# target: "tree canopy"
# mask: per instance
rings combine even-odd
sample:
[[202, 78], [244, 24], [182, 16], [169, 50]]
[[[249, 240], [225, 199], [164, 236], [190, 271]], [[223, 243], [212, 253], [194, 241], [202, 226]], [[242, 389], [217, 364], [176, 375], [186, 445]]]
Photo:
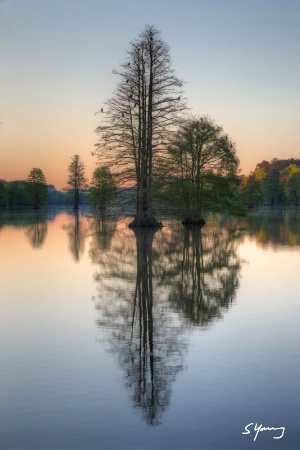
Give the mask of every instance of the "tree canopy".
[[71, 193], [73, 199], [74, 209], [79, 209], [79, 202], [83, 191], [88, 188], [87, 179], [85, 175], [85, 164], [81, 161], [80, 156], [77, 154], [72, 157], [71, 162], [68, 169], [69, 176], [67, 182], [68, 186], [66, 190]]
[[33, 168], [29, 173], [27, 179], [26, 178], [27, 188], [28, 192], [32, 200], [33, 205], [34, 209], [39, 209], [41, 204], [46, 202], [47, 196], [47, 188], [46, 179], [44, 174], [42, 170], [38, 168]]
[[93, 174], [88, 199], [92, 206], [96, 206], [103, 210], [110, 206], [117, 196], [117, 189], [115, 181], [113, 176], [111, 172], [108, 167], [103, 166], [96, 168]]
[[163, 169], [164, 174], [163, 179], [168, 182], [163, 192], [173, 205], [179, 206], [185, 223], [203, 223], [202, 214], [205, 209], [211, 209], [215, 210], [224, 208], [228, 200], [233, 197], [233, 189], [238, 181], [236, 176], [238, 167], [238, 159], [236, 155], [235, 146], [221, 126], [216, 125], [208, 116], [198, 118], [193, 117], [183, 122], [178, 131], [175, 140], [169, 148], [169, 160]]

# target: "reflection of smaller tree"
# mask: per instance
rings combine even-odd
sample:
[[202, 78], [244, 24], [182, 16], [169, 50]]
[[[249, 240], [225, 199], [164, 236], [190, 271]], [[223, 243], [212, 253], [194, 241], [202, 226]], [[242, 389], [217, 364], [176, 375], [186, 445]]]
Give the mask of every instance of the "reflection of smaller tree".
[[220, 230], [203, 234], [199, 227], [184, 228], [184, 237], [182, 255], [182, 260], [178, 261], [178, 275], [171, 280], [171, 290], [169, 296], [171, 303], [184, 312], [185, 317], [193, 323], [201, 325], [208, 325], [212, 320], [222, 317], [222, 310], [227, 308], [231, 304], [238, 286], [238, 273], [240, 269], [240, 262], [236, 255], [235, 242], [238, 237], [233, 234]]
[[26, 230], [25, 233], [29, 240], [33, 248], [39, 248], [43, 245], [47, 232], [47, 228], [48, 226], [46, 221], [41, 221], [40, 217], [38, 212], [35, 212], [35, 218], [34, 223], [31, 224], [26, 226]]

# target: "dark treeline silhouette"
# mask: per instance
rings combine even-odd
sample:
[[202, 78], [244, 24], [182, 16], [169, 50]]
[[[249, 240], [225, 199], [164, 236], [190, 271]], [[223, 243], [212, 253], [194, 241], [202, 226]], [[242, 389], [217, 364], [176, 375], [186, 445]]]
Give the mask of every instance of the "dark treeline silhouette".
[[24, 206], [32, 206], [32, 201], [27, 189], [26, 188], [26, 182], [19, 180], [8, 182], [4, 180], [0, 180], [0, 207]]
[[[9, 207], [15, 207], [22, 206], [26, 207], [33, 206], [33, 201], [31, 196], [28, 190], [26, 181], [19, 180], [8, 182], [4, 180], [0, 180], [0, 208]], [[45, 202], [48, 206], [65, 206], [72, 205], [72, 198], [70, 193], [59, 190], [56, 189], [54, 185], [48, 183], [47, 188], [47, 198]], [[88, 204], [87, 197], [87, 191], [84, 191], [81, 200], [81, 204], [86, 205]]]

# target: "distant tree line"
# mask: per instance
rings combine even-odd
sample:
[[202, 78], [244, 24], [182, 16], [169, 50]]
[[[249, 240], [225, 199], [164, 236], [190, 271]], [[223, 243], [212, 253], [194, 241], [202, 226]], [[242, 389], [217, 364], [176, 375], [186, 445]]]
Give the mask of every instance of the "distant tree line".
[[280, 159], [274, 158], [269, 162], [265, 160], [258, 164], [253, 172], [248, 176], [242, 176], [240, 187], [240, 198], [243, 203], [248, 206], [280, 206], [291, 205], [300, 206], [300, 159]]
[[[0, 207], [14, 207], [19, 206], [34, 207], [34, 200], [33, 195], [29, 186], [27, 180], [17, 180], [8, 182], [4, 180], [0, 180]], [[48, 184], [44, 190], [40, 201], [40, 205], [48, 204], [49, 205], [66, 205], [71, 204], [71, 200], [69, 194], [66, 192], [60, 191], [55, 188], [55, 186]]]
[[69, 194], [65, 192], [59, 191], [52, 185], [47, 185], [46, 178], [43, 172], [40, 168], [32, 168], [25, 180], [20, 180], [8, 182], [4, 180], [0, 180], [0, 207], [30, 206], [38, 210], [42, 205], [48, 204], [49, 205], [67, 205], [70, 201]]
[[79, 155], [74, 155], [68, 168], [68, 174], [67, 187], [59, 191], [52, 184], [47, 184], [45, 175], [41, 169], [37, 168], [32, 168], [25, 180], [10, 181], [0, 180], [0, 207], [30, 206], [38, 210], [42, 205], [72, 205], [74, 209], [78, 209], [80, 204], [89, 204], [102, 210], [112, 205], [118, 194], [114, 177], [108, 167], [97, 167], [94, 172], [90, 187], [85, 174], [85, 166]]
[[[154, 211], [174, 214], [178, 218], [186, 217], [196, 221], [207, 211], [221, 211], [241, 215], [245, 213], [243, 206], [300, 206], [300, 159], [291, 158], [286, 160], [274, 158], [269, 162], [265, 160], [257, 164], [255, 170], [247, 176], [237, 177], [237, 157], [229, 148], [232, 144], [228, 137], [223, 133], [222, 128], [216, 125], [208, 117], [185, 122], [174, 143], [168, 150], [169, 158], [160, 170], [160, 181], [152, 188], [151, 193]], [[74, 155], [69, 166], [69, 176], [66, 189], [58, 190], [51, 184], [47, 184], [42, 169], [32, 168], [26, 180], [5, 181], [0, 179], [0, 207], [8, 207], [23, 206], [37, 208], [42, 205], [72, 206], [78, 210], [79, 204], [88, 205], [103, 211], [112, 206], [119, 206], [124, 211], [134, 204], [136, 193], [134, 188], [121, 188], [117, 186], [116, 177], [107, 166], [98, 166], [94, 171], [90, 185], [87, 182], [84, 165], [79, 156]], [[210, 138], [215, 149], [220, 145], [220, 150], [215, 150], [214, 159], [210, 148]], [[202, 150], [199, 155], [196, 142], [202, 138]], [[209, 139], [206, 128], [210, 128], [211, 134]], [[203, 134], [208, 139], [205, 143]]]

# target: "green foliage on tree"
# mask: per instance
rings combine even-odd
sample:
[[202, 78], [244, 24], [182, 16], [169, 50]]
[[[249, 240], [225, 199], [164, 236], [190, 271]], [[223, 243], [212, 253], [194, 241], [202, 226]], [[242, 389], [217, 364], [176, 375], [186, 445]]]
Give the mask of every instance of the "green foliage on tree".
[[10, 188], [9, 197], [10, 202], [9, 206], [31, 206], [32, 202], [31, 197], [28, 191], [26, 182], [24, 181], [13, 181], [9, 183]]
[[111, 206], [114, 201], [117, 197], [117, 189], [115, 180], [109, 168], [105, 166], [95, 168], [93, 175], [89, 192], [88, 199], [91, 205], [100, 209], [105, 210], [109, 206]]
[[32, 202], [34, 209], [39, 209], [41, 204], [46, 203], [47, 199], [47, 187], [45, 175], [44, 175], [42, 170], [38, 168], [33, 168], [29, 173], [26, 182], [26, 186], [27, 190]]
[[300, 205], [300, 167], [294, 164], [291, 164], [286, 168], [281, 171], [281, 180], [284, 185], [284, 193], [287, 204], [292, 204], [296, 206]]
[[88, 187], [87, 179], [85, 175], [85, 164], [81, 161], [80, 156], [76, 154], [71, 158], [71, 162], [68, 169], [69, 176], [67, 182], [68, 187], [65, 189], [72, 195], [73, 209], [79, 209], [79, 204], [83, 191], [87, 189]]
[[241, 181], [240, 188], [239, 197], [242, 203], [250, 207], [254, 207], [253, 206], [261, 203], [261, 195], [260, 184], [259, 182], [254, 175], [255, 174], [251, 174], [249, 177], [243, 176]]
[[237, 177], [238, 161], [234, 144], [224, 132], [222, 127], [215, 124], [210, 118], [205, 116], [200, 118], [191, 118], [182, 124], [173, 143], [169, 148], [169, 160], [164, 169], [164, 178], [169, 184], [162, 189], [162, 198], [169, 201], [170, 205], [176, 208], [182, 216], [184, 223], [201, 223], [203, 212], [208, 209], [215, 211], [227, 209], [231, 206], [232, 202], [236, 201], [235, 195], [239, 181]]
[[265, 161], [256, 165], [256, 169], [247, 177], [243, 177], [240, 188], [240, 197], [243, 203], [249, 206], [276, 206], [293, 205], [298, 206], [300, 203], [300, 160], [291, 158], [287, 160], [281, 160], [274, 158], [271, 162]]
[[11, 189], [9, 183], [6, 182], [2, 180], [0, 180], [0, 205], [1, 207], [5, 207], [9, 206], [10, 197], [10, 193]]
[[[31, 206], [33, 205], [32, 194], [31, 189], [28, 189], [28, 185], [27, 181], [16, 180], [8, 182], [4, 180], [0, 180], [0, 207]], [[47, 185], [47, 205], [63, 205], [67, 204], [68, 198], [67, 192], [57, 191], [53, 185]]]

